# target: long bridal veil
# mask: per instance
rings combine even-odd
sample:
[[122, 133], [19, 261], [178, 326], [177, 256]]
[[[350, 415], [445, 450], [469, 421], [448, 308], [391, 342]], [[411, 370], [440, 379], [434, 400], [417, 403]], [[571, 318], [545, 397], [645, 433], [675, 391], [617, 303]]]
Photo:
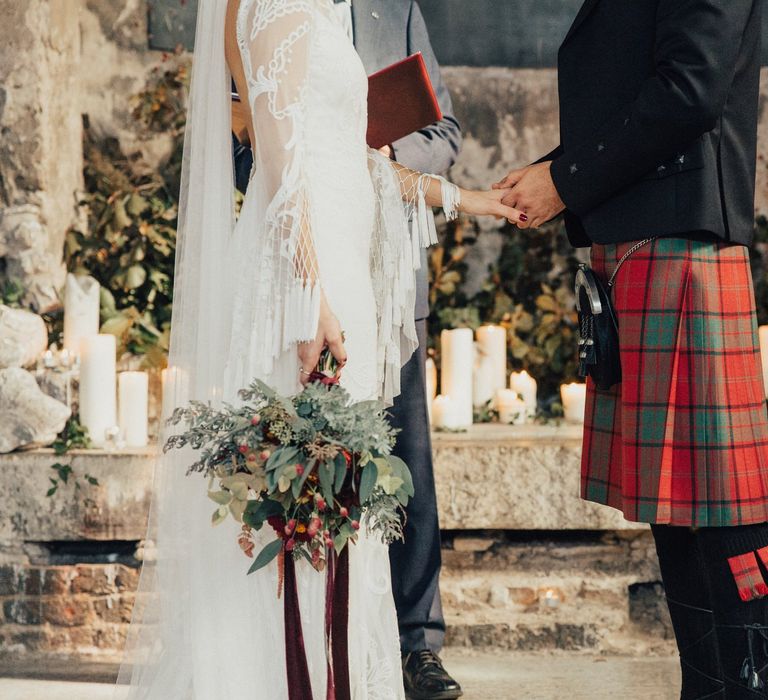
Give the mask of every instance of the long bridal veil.
[[[230, 127], [229, 73], [225, 62], [224, 29], [227, 0], [207, 0], [198, 4], [195, 54], [185, 139], [176, 251], [174, 297], [168, 377], [164, 391], [164, 413], [190, 399], [220, 401], [229, 334], [228, 302], [233, 282], [228, 274], [227, 250], [234, 225], [233, 172]], [[237, 645], [247, 645], [249, 640], [231, 637], [227, 615], [237, 615], [239, 602], [232, 596], [224, 601], [217, 591], [238, 572], [214, 571], [204, 555], [211, 537], [210, 502], [206, 499], [201, 479], [184, 476], [190, 455], [174, 450], [157, 460], [144, 562], [125, 654], [117, 683], [131, 685], [128, 697], [176, 700], [191, 697], [194, 684], [196, 697], [241, 697], [243, 691], [229, 693], [228, 686], [242, 685], [237, 678], [193, 679], [196, 656], [205, 653], [207, 667], [228, 668], [216, 662]]]

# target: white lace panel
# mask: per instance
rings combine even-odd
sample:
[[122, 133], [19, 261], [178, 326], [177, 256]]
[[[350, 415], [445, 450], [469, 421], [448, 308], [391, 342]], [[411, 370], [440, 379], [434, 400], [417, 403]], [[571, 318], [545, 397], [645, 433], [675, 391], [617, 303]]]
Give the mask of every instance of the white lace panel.
[[254, 169], [249, 187], [257, 188], [257, 204], [263, 211], [263, 230], [251, 233], [262, 238], [261, 245], [255, 246], [262, 256], [252, 273], [259, 275], [258, 298], [251, 300], [253, 308], [262, 309], [262, 318], [256, 320], [251, 332], [263, 334], [257, 342], [265, 353], [265, 371], [269, 372], [269, 362], [295, 343], [315, 339], [321, 294], [312, 230], [310, 183], [304, 169], [306, 158], [306, 87], [313, 46], [313, 25], [315, 21], [312, 4], [306, 0], [242, 0], [238, 16], [238, 41], [246, 77], [255, 138], [254, 151]]

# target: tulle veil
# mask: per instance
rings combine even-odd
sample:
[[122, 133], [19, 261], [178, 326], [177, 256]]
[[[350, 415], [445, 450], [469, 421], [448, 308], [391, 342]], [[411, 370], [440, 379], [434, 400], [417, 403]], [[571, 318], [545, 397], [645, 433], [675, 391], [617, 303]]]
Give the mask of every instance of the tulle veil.
[[[230, 75], [225, 61], [224, 34], [227, 0], [205, 0], [199, 3], [195, 40], [195, 57], [190, 90], [181, 181], [168, 380], [164, 389], [163, 414], [193, 398], [216, 403], [221, 400], [221, 383], [227, 356], [230, 320], [226, 312], [233, 284], [228, 275], [227, 251], [235, 223], [230, 104]], [[217, 576], [227, 576], [226, 572], [211, 572], [195, 546], [210, 528], [210, 506], [200, 479], [185, 476], [190, 454], [175, 450], [157, 458], [147, 536], [143, 549], [145, 558], [115, 697], [126, 698], [124, 685], [129, 685], [128, 697], [174, 700], [190, 697], [197, 645], [190, 643], [195, 635], [207, 635], [207, 654], [224, 657], [233, 642], [226, 634], [226, 620], [212, 620], [212, 613], [226, 614], [225, 610], [212, 611], [209, 604], [216, 596]], [[228, 693], [227, 686], [236, 679], [220, 678], [221, 687], [207, 692], [197, 683], [196, 697], [239, 697], [239, 693]]]

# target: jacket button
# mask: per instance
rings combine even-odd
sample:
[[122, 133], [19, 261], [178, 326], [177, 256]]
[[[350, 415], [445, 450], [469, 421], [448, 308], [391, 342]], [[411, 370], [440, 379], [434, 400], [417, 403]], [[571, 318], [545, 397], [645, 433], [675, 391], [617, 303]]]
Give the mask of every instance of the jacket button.
[[685, 160], [685, 155], [681, 155], [677, 158], [677, 162], [680, 164], [684, 164]]
[[623, 124], [625, 127], [628, 126], [629, 122], [630, 122], [630, 118], [628, 117], [627, 116], [624, 120]]
[[571, 163], [569, 170], [570, 170], [570, 174], [573, 175], [577, 173], [578, 172], [578, 168], [577, 164], [573, 163], [572, 165]]
[[600, 152], [604, 151], [606, 147], [604, 143], [602, 142], [600, 143], [599, 143], [597, 147], [597, 151]]

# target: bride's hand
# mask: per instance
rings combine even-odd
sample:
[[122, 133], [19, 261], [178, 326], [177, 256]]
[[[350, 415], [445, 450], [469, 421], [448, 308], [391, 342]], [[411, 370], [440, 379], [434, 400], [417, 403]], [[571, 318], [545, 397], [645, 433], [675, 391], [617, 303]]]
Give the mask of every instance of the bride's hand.
[[502, 199], [509, 193], [509, 189], [501, 189], [486, 191], [479, 191], [462, 189], [459, 211], [473, 215], [490, 215], [499, 218], [505, 218], [514, 224], [527, 222], [528, 218], [525, 213], [509, 206], [502, 204]]
[[298, 354], [301, 365], [301, 382], [306, 385], [309, 381], [310, 376], [317, 366], [324, 347], [328, 346], [332, 355], [337, 360], [340, 370], [348, 360], [344, 345], [342, 329], [338, 320], [331, 310], [324, 295], [322, 293], [317, 334], [316, 339], [311, 342], [298, 344]]

